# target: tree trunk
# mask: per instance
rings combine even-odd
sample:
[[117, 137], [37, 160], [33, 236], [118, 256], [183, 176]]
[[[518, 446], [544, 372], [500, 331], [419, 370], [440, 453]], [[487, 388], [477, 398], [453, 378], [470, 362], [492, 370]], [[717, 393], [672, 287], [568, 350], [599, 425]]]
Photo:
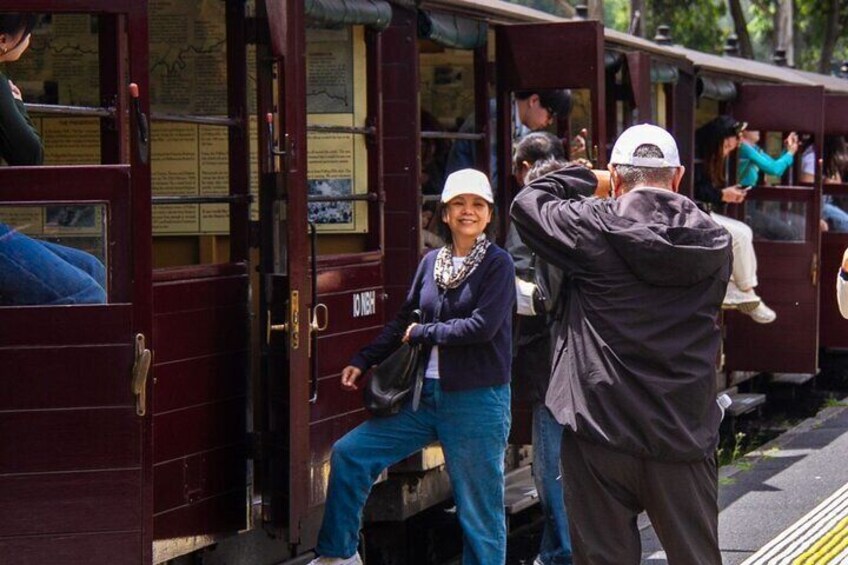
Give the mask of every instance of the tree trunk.
[[588, 0], [588, 15], [589, 19], [597, 20], [603, 23], [604, 21], [604, 0]]
[[794, 10], [793, 0], [779, 0], [778, 5], [778, 9], [775, 15], [775, 49], [786, 49], [786, 55], [787, 65], [791, 67], [794, 66], [794, 42], [793, 38], [794, 26], [793, 22]]
[[744, 58], [753, 60], [754, 56], [750, 35], [748, 31], [746, 18], [742, 8], [740, 0], [728, 0], [729, 8], [734, 24], [734, 29], [739, 41], [739, 55]]
[[818, 67], [820, 73], [827, 74], [831, 74], [831, 63], [833, 56], [836, 42], [840, 34], [839, 9], [839, 0], [828, 0], [826, 8], [826, 26], [824, 39], [821, 52], [821, 56]]
[[630, 4], [631, 6], [630, 14], [631, 20], [630, 33], [640, 37], [645, 37], [645, 23], [647, 14], [645, 0], [631, 0]]

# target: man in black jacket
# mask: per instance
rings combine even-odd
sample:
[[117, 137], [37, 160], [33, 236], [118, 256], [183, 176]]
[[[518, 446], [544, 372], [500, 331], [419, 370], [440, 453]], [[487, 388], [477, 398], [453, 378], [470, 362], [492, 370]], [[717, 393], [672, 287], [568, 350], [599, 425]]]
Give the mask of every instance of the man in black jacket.
[[569, 510], [574, 564], [638, 565], [642, 556], [636, 516], [646, 509], [671, 564], [721, 564], [717, 535], [717, 473], [715, 457], [720, 416], [715, 396], [715, 361], [720, 342], [718, 316], [730, 273], [731, 247], [729, 234], [677, 191], [684, 172], [673, 137], [657, 126], [639, 125], [624, 131], [613, 148], [610, 170], [614, 199], [565, 200], [570, 185], [594, 180], [592, 171], [573, 166], [531, 182], [515, 199], [511, 213], [522, 239], [539, 255], [565, 272], [568, 300], [558, 326], [551, 383], [546, 398], [547, 406], [566, 430], [562, 446], [565, 499]]

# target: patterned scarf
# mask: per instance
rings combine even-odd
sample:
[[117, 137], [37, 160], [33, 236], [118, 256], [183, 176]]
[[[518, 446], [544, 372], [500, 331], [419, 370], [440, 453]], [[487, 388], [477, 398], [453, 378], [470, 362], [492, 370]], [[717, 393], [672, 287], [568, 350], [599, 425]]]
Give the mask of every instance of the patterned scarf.
[[491, 243], [484, 234], [479, 234], [471, 251], [464, 259], [460, 269], [454, 272], [452, 262], [453, 248], [450, 243], [440, 249], [435, 260], [434, 277], [436, 284], [443, 289], [452, 289], [458, 287], [481, 263]]

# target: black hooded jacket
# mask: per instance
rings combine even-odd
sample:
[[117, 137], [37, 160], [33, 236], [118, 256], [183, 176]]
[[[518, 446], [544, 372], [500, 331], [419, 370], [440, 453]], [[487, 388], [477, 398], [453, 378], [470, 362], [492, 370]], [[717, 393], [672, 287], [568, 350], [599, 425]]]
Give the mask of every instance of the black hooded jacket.
[[537, 179], [522, 190], [513, 202], [511, 214], [522, 238], [538, 255], [563, 270], [568, 284], [567, 303], [558, 326], [552, 378], [546, 401], [557, 420], [584, 438], [633, 455], [661, 461], [693, 461], [712, 456], [717, 445], [720, 412], [716, 403], [715, 365], [720, 343], [718, 316], [731, 269], [731, 236], [688, 198], [665, 189], [638, 188], [617, 199], [566, 200], [569, 185], [594, 181], [594, 173], [582, 167], [570, 167]]

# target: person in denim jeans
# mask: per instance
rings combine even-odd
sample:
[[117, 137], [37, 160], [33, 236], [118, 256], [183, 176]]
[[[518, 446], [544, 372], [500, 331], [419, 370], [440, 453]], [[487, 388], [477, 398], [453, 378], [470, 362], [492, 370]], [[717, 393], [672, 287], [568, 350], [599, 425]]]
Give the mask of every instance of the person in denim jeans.
[[[513, 223], [509, 229], [506, 246], [516, 265], [517, 310], [513, 385], [517, 396], [532, 405], [533, 476], [544, 518], [544, 523], [538, 554], [533, 565], [571, 565], [572, 553], [567, 510], [563, 500], [560, 460], [560, 450], [564, 427], [558, 423], [545, 405], [545, 398], [550, 380], [553, 318], [561, 302], [562, 272], [535, 255], [521, 239]], [[547, 132], [535, 132], [527, 135], [516, 145], [513, 157], [513, 173], [519, 185], [523, 185], [545, 174], [566, 166], [564, 147], [560, 139]], [[574, 197], [593, 195], [594, 187], [587, 184], [582, 193], [575, 192]]]
[[[31, 238], [21, 233], [14, 227], [0, 222], [0, 305], [45, 305], [102, 303], [106, 301], [106, 273], [103, 264], [92, 255], [75, 249]], [[24, 107], [20, 90], [4, 75], [0, 73], [0, 156], [7, 164], [15, 166], [41, 165], [43, 161], [43, 144]], [[0, 62], [15, 62], [29, 47], [31, 32], [38, 19], [33, 14], [5, 13], [0, 16]]]
[[[334, 443], [325, 510], [316, 550], [319, 555], [311, 565], [353, 565], [362, 563], [357, 548], [362, 511], [370, 490], [383, 469], [436, 441], [441, 442], [464, 537], [463, 565], [504, 565], [506, 557], [506, 527], [504, 505], [504, 459], [510, 424], [510, 372], [512, 317], [515, 300], [514, 267], [509, 255], [490, 240], [494, 200], [488, 178], [478, 170], [464, 169], [449, 175], [442, 193], [438, 216], [447, 228], [443, 234], [448, 244], [427, 254], [419, 265], [410, 290], [399, 313], [372, 343], [360, 351], [341, 373], [342, 388], [354, 391], [363, 372], [387, 358], [402, 342], [425, 345], [426, 367], [420, 405], [416, 411], [409, 400], [396, 415], [369, 419]], [[422, 310], [422, 323], [409, 323], [414, 309]]]

